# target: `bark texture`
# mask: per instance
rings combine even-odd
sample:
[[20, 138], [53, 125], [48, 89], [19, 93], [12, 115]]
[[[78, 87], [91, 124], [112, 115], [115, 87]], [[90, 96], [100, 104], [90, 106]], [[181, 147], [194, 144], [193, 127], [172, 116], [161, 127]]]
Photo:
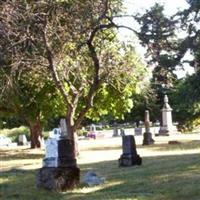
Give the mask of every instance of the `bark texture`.
[[29, 127], [31, 135], [31, 148], [41, 148], [41, 141], [43, 137], [42, 134], [42, 126], [40, 121], [38, 120], [34, 122], [30, 122], [29, 125]]

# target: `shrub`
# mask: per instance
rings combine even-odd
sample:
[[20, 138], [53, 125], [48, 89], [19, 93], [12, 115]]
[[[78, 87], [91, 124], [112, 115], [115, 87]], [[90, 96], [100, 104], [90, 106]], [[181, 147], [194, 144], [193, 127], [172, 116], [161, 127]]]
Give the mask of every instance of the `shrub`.
[[12, 142], [18, 142], [18, 139], [19, 135], [26, 135], [28, 141], [29, 139], [30, 141], [30, 133], [28, 128], [24, 126], [19, 126], [21, 127], [10, 129], [4, 129], [0, 130], [0, 135], [3, 135], [8, 137], [11, 138]]

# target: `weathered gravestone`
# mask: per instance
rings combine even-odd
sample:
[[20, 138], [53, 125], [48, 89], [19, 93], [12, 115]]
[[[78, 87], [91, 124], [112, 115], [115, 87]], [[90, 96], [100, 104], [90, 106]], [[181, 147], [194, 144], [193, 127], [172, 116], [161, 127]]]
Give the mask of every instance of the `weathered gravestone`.
[[134, 127], [134, 132], [136, 136], [141, 135], [142, 135], [142, 127], [136, 127], [135, 129]]
[[113, 137], [115, 137], [119, 136], [117, 123], [114, 123], [113, 130]]
[[18, 140], [18, 145], [27, 145], [28, 143], [26, 136], [27, 135], [19, 135]]
[[120, 136], [125, 136], [125, 132], [124, 128], [120, 128]]
[[145, 112], [145, 131], [143, 137], [143, 145], [149, 145], [154, 143], [154, 140], [152, 138], [152, 133], [150, 131], [150, 123], [149, 112], [147, 109]]
[[83, 181], [83, 183], [89, 186], [92, 186], [99, 185], [105, 182], [105, 178], [98, 177], [96, 173], [92, 171], [88, 171], [85, 175]]
[[[61, 137], [57, 139], [55, 138], [48, 139], [46, 143], [46, 155], [43, 161], [43, 166], [39, 171], [37, 175], [37, 187], [44, 188], [50, 190], [65, 191], [69, 189], [73, 189], [75, 186], [79, 184], [80, 174], [80, 169], [77, 167], [75, 151], [74, 152], [75, 143], [74, 141], [67, 138], [66, 125], [63, 127], [61, 127], [61, 132]], [[62, 120], [61, 126], [64, 121]], [[64, 131], [63, 133], [62, 131], [63, 129]]]
[[135, 140], [133, 135], [126, 135], [128, 136], [123, 136], [122, 139], [122, 143], [123, 153], [120, 157], [119, 160], [119, 166], [124, 166], [141, 165], [142, 163], [142, 158], [137, 154]]

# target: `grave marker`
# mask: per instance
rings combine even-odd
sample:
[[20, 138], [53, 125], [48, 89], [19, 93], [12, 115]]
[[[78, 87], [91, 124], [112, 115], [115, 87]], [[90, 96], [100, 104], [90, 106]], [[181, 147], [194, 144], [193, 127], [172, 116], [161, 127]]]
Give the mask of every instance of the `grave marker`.
[[164, 103], [163, 107], [161, 111], [162, 111], [162, 126], [160, 128], [158, 136], [160, 135], [163, 136], [169, 136], [169, 134], [174, 133], [178, 132], [177, 131], [176, 126], [173, 125], [172, 120], [172, 110], [173, 110], [170, 106], [168, 102], [169, 102], [168, 97], [166, 94], [164, 97]]
[[60, 121], [61, 129], [61, 136], [58, 138], [51, 138], [47, 140], [46, 145], [46, 153], [45, 157], [43, 161], [43, 166], [39, 171], [37, 175], [37, 187], [41, 187], [49, 190], [64, 191], [69, 190], [67, 189], [72, 189], [77, 185], [79, 184], [80, 174], [80, 170], [77, 166], [76, 160], [76, 156], [74, 152], [75, 141], [68, 138], [66, 122], [65, 118]]
[[154, 140], [152, 138], [152, 133], [150, 131], [150, 119], [149, 112], [147, 109], [145, 112], [145, 131], [143, 137], [143, 145], [149, 145], [154, 143]]
[[123, 136], [122, 139], [122, 147], [123, 153], [120, 157], [119, 160], [119, 166], [124, 166], [141, 165], [142, 163], [142, 158], [137, 154], [135, 140], [133, 135], [126, 135], [128, 136]]

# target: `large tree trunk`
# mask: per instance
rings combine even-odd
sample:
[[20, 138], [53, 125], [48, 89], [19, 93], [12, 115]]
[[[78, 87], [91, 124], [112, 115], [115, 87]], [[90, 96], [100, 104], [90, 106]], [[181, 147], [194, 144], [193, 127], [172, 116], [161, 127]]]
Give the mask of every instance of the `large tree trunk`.
[[31, 148], [41, 148], [41, 141], [43, 137], [42, 136], [42, 126], [40, 120], [36, 120], [35, 122], [29, 122], [29, 127], [31, 135]]
[[78, 154], [79, 154], [78, 147], [78, 139], [76, 131], [74, 128], [73, 124], [73, 120], [68, 120], [71, 118], [66, 118], [67, 127], [68, 139], [70, 139], [73, 143], [74, 144], [73, 147], [74, 147], [73, 150], [73, 157], [75, 160]]

